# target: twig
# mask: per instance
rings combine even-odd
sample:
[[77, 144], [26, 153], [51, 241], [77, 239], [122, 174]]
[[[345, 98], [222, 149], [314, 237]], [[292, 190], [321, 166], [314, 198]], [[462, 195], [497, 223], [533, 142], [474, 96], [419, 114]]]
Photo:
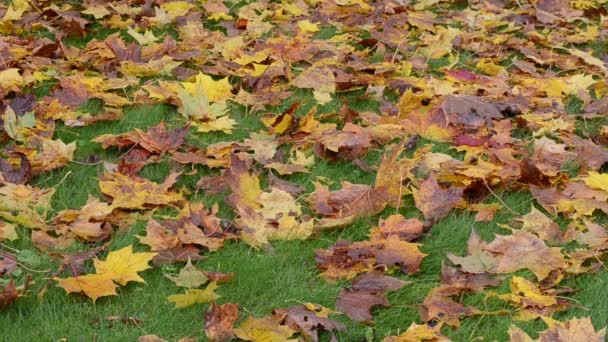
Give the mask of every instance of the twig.
[[0, 246], [15, 253], [19, 253], [20, 251], [11, 247], [8, 246], [0, 242]]
[[512, 213], [518, 216], [522, 214], [516, 212], [512, 209], [495, 193], [489, 186], [485, 178], [486, 177], [482, 177], [483, 182], [486, 187], [497, 200], [506, 208]]

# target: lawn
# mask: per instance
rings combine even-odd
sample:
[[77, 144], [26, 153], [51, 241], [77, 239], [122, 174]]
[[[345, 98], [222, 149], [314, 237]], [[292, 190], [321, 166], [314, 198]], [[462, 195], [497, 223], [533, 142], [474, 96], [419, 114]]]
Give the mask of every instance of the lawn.
[[[156, 335], [171, 342], [188, 336], [206, 342], [204, 314], [210, 304], [198, 304], [177, 310], [167, 297], [183, 291], [166, 277], [179, 272], [185, 263], [161, 265], [139, 273], [146, 283], [131, 282], [118, 290], [118, 296], [101, 297], [94, 302], [82, 294], [67, 294], [52, 277], [70, 277], [69, 271], [53, 275], [58, 266], [57, 253], [85, 251], [105, 243], [108, 248], [96, 257], [104, 260], [109, 253], [131, 245], [140, 253], [151, 250], [136, 237], [146, 235], [147, 219], [140, 219], [125, 231], [115, 230], [108, 240], [96, 243], [76, 242], [63, 251], [41, 251], [32, 243], [30, 227], [17, 227], [18, 240], [0, 242], [0, 250], [17, 254], [21, 267], [11, 275], [0, 279], [0, 284], [7, 284], [10, 277], [22, 285], [27, 275], [32, 275], [33, 283], [27, 294], [0, 312], [0, 340], [9, 341], [133, 341], [144, 335]], [[333, 90], [330, 101], [316, 101], [311, 88], [293, 89], [293, 94], [276, 104], [270, 103], [256, 110], [229, 100], [227, 113], [237, 123], [231, 132], [197, 132], [191, 118], [184, 118], [174, 101], [135, 101], [136, 86], [131, 87], [131, 103], [122, 107], [123, 117], [118, 120], [102, 121], [82, 127], [73, 127], [58, 119], [50, 138], [77, 144], [72, 160], [67, 165], [35, 175], [28, 184], [36, 188], [56, 188], [47, 217], [49, 221], [64, 209], [80, 210], [90, 196], [108, 201], [101, 192], [99, 183], [107, 165], [117, 163], [130, 151], [129, 147], [105, 149], [93, 140], [103, 134], [118, 134], [147, 129], [165, 121], [169, 129], [190, 127], [184, 146], [206, 149], [220, 142], [244, 141], [253, 133], [270, 130], [261, 118], [265, 115], [279, 116], [295, 103], [301, 104], [293, 116], [301, 120], [315, 108], [317, 118], [342, 125], [339, 113], [345, 104], [356, 113], [383, 113], [382, 103], [362, 86]], [[348, 280], [328, 281], [322, 277], [315, 261], [315, 251], [329, 248], [338, 240], [367, 241], [370, 228], [391, 215], [400, 214], [407, 218], [424, 218], [411, 193], [401, 196], [399, 206], [388, 206], [378, 214], [362, 215], [343, 227], [319, 231], [304, 240], [274, 241], [262, 248], [255, 248], [238, 239], [228, 240], [218, 252], [201, 251], [203, 259], [193, 262], [199, 269], [234, 274], [234, 279], [218, 287], [219, 303], [237, 303], [240, 307], [239, 324], [250, 316], [261, 317], [270, 315], [273, 310], [311, 302], [333, 309], [341, 289], [349, 285]], [[475, 220], [475, 212], [459, 206], [440, 218], [416, 241], [425, 255], [418, 273], [407, 274], [390, 267], [386, 274], [410, 282], [387, 296], [391, 307], [372, 309], [375, 324], [359, 324], [344, 315], [330, 316], [347, 327], [336, 334], [339, 341], [379, 341], [388, 336], [403, 334], [412, 323], [424, 324], [418, 310], [430, 291], [441, 285], [440, 274], [449, 254], [466, 255], [468, 238], [474, 231], [485, 241], [493, 241], [496, 235], [510, 235], [511, 231], [505, 228], [534, 207], [545, 213], [565, 231], [571, 221], [593, 220], [605, 227], [607, 216], [599, 209], [588, 215], [566, 210], [555, 215], [545, 211], [526, 186], [497, 186], [483, 195], [483, 203], [496, 203], [501, 206], [489, 223]], [[535, 338], [548, 327], [541, 319], [518, 320], [516, 314], [520, 309], [487, 293], [509, 294], [509, 281], [514, 275], [534, 280], [534, 274], [527, 269], [504, 273], [505, 278], [498, 286], [471, 294], [460, 294], [456, 301], [482, 310], [481, 314], [463, 317], [459, 328], [444, 326], [440, 333], [455, 341], [509, 341], [509, 326], [516, 325]], [[575, 317], [590, 317], [597, 331], [608, 325], [608, 273], [604, 263], [607, 248], [599, 249], [597, 271], [565, 276], [558, 288], [575, 289], [557, 297], [566, 299], [570, 305], [564, 310], [548, 314], [559, 322]], [[207, 208], [219, 204], [218, 217], [227, 222], [237, 221], [238, 215], [225, 199], [230, 190], [212, 194], [196, 187], [199, 178], [220, 175], [220, 170], [201, 165], [178, 165], [168, 153], [144, 166], [137, 175], [161, 184], [174, 170], [183, 172], [172, 189], [180, 189], [189, 202], [203, 202]], [[315, 154], [314, 165], [306, 172], [280, 177], [306, 189], [299, 199], [305, 213], [321, 218], [307, 203], [308, 196], [315, 191], [314, 182], [324, 179], [333, 191], [340, 189], [341, 180], [373, 187], [378, 171], [357, 166], [350, 160], [327, 160]], [[588, 119], [578, 115], [603, 92], [607, 82], [595, 73], [596, 88], [588, 91], [594, 94], [585, 104], [574, 95], [554, 96], [562, 104], [554, 109], [566, 120], [574, 120], [573, 129], [551, 130], [544, 135], [562, 142], [567, 133], [576, 133], [601, 144], [601, 127], [607, 123], [604, 111]], [[390, 143], [398, 143], [418, 134], [415, 146], [404, 153], [404, 158], [412, 158], [417, 151], [429, 145], [432, 152], [468, 162], [470, 152], [450, 140], [434, 139], [422, 129], [416, 132], [405, 126], [404, 132]], [[488, 74], [488, 69], [476, 64], [480, 56], [463, 48], [462, 53], [426, 59], [429, 69], [417, 76], [445, 80], [446, 66], [459, 71], [463, 66], [475, 73]], [[116, 31], [125, 42], [137, 41], [125, 29], [107, 28], [88, 14], [84, 13], [89, 22], [85, 38], [65, 37], [64, 44], [83, 50], [92, 39], [104, 40]], [[50, 73], [48, 79], [22, 85], [23, 93], [32, 93], [40, 100], [57, 95], [65, 65], [61, 65], [58, 76]], [[515, 119], [520, 125], [509, 131], [523, 150], [530, 150], [538, 129], [546, 123], [527, 118]], [[551, 176], [547, 186], [564, 185], [587, 175], [575, 164], [561, 163], [558, 175]], [[77, 112], [97, 115], [108, 111], [107, 105], [98, 97], [79, 104]], [[374, 145], [361, 158], [366, 165], [379, 166], [388, 143]], [[327, 41], [349, 30], [341, 24], [339, 30], [325, 23], [322, 31], [309, 33], [316, 40]], [[177, 215], [176, 207], [160, 206], [153, 211], [141, 210], [159, 221]], [[135, 76], [137, 84], [150, 84], [157, 80], [176, 80], [172, 75]], [[34, 27], [31, 32], [20, 32], [22, 37], [57, 38], [47, 29]], [[496, 68], [502, 64], [511, 73], [513, 57], [522, 52], [496, 56]], [[156, 36], [170, 35], [182, 40], [171, 20], [170, 26], [152, 30]], [[463, 6], [449, 3], [450, 8], [432, 10], [440, 17], [456, 12]], [[369, 63], [386, 63], [390, 58], [369, 50]], [[253, 84], [250, 75], [246, 82], [232, 75], [228, 78], [234, 88]], [[193, 57], [184, 65], [198, 71], [205, 64]], [[226, 3], [234, 16], [247, 2]], [[381, 99], [398, 103], [401, 94], [391, 92]], [[214, 30], [221, 21], [202, 21], [207, 29]], [[595, 50], [606, 56], [604, 35]], [[67, 1], [80, 11], [91, 6], [74, 1]], [[295, 63], [291, 72], [298, 74], [308, 66]], [[267, 172], [259, 176], [263, 189], [268, 189]], [[566, 71], [574, 75], [588, 75], [586, 68]], [[7, 101], [19, 93], [6, 90], [3, 94]], [[5, 146], [28, 144], [9, 138]], [[371, 32], [362, 29], [357, 39], [367, 39]], [[596, 13], [585, 13], [594, 25], [598, 20]], [[293, 144], [287, 143], [278, 149], [288, 153]], [[394, 75], [383, 80], [387, 83], [394, 79], [411, 79]], [[95, 271], [92, 262], [86, 261], [87, 273]], [[82, 70], [89, 61], [72, 62]], [[413, 47], [425, 38], [411, 37]], [[415, 58], [418, 51], [399, 51]], [[329, 341], [330, 333], [323, 332], [320, 339]], [[90, 75], [102, 75], [92, 65]], [[564, 244], [564, 250], [572, 251], [575, 245]], [[366, 42], [360, 42], [357, 49], [367, 49]], [[511, 32], [505, 30], [495, 33], [497, 37]], [[223, 69], [217, 69], [216, 79], [223, 75]], [[395, 45], [387, 44], [392, 56]], [[374, 79], [369, 85], [384, 83]], [[7, 40], [12, 35], [2, 30]], [[463, 186], [455, 181], [450, 187]], [[127, 319], [107, 320], [116, 316]]]

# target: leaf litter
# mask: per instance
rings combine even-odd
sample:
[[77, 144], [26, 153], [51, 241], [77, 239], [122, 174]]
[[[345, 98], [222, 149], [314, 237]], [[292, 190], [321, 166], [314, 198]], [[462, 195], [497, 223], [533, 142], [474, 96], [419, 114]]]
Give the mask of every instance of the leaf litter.
[[[426, 256], [424, 242], [432, 239], [433, 226], [458, 211], [473, 211], [477, 222], [492, 222], [498, 213], [513, 216], [504, 233], [484, 242], [473, 230], [465, 253], [449, 250], [436, 286], [420, 304], [420, 317], [399, 335], [384, 337], [384, 341], [448, 341], [443, 326], [459, 327], [462, 320], [475, 315], [511, 315], [514, 320], [542, 320], [548, 329], [539, 333], [538, 341], [603, 340], [606, 331], [589, 317], [558, 321], [551, 316], [574, 306], [561, 282], [581, 275], [601, 272], [608, 254], [608, 235], [602, 215], [608, 213], [607, 91], [605, 54], [594, 46], [606, 40], [606, 1], [491, 1], [462, 4], [438, 0], [412, 1], [247, 1], [237, 4], [230, 1], [18, 1], [0, 4], [0, 102], [2, 150], [0, 164], [0, 309], [11, 310], [14, 302], [33, 295], [44, 298], [41, 274], [28, 266], [30, 250], [20, 251], [18, 243], [30, 239], [39, 254], [56, 260], [57, 271], [46, 275], [69, 294], [81, 292], [99, 303], [130, 282], [143, 283], [148, 268], [186, 262], [180, 272], [166, 277], [184, 290], [167, 298], [178, 308], [208, 303], [203, 331], [212, 342], [237, 338], [250, 341], [318, 340], [320, 330], [348, 337], [345, 326], [327, 316], [340, 313], [313, 303], [276, 309], [266, 317], [239, 317], [243, 308], [214, 292], [237, 274], [199, 270], [193, 263], [237, 240], [271, 254], [273, 240], [312, 240], [332, 229], [346, 229], [362, 218], [378, 219], [365, 241], [340, 240], [314, 253], [319, 275], [327, 281], [350, 280], [337, 296], [336, 308], [354, 321], [372, 325], [377, 306], [390, 306], [386, 292], [411, 290]], [[40, 179], [66, 167], [86, 167], [75, 159], [85, 145], [121, 155], [98, 171], [98, 190], [79, 208], [58, 210], [53, 201], [57, 188]], [[90, 141], [60, 140], [58, 131], [91, 126], [123, 125], [129, 107], [164, 103], [177, 110], [158, 125], [119, 133], [101, 133]], [[346, 182], [330, 184], [317, 176], [312, 192], [297, 181], [296, 175], [315, 173], [320, 164], [357, 166], [374, 177], [374, 184]], [[535, 200], [527, 214], [514, 211], [496, 195], [505, 192], [529, 192]], [[488, 311], [465, 304], [463, 299], [474, 293], [505, 302], [512, 310]], [[113, 246], [113, 242], [138, 220], [148, 221], [137, 245]], [[171, 173], [159, 182], [144, 177], [143, 168], [171, 160]], [[198, 192], [224, 198], [209, 208], [191, 197]], [[235, 112], [239, 106], [261, 124], [251, 131]], [[512, 341], [534, 341], [514, 324], [507, 333]], [[352, 96], [374, 103], [373, 110], [357, 110]], [[416, 216], [384, 215], [388, 208], [397, 212], [406, 207], [420, 213]], [[369, 162], [366, 157], [376, 151], [385, 151], [379, 163]], [[432, 145], [449, 145], [450, 154], [433, 152]], [[222, 137], [209, 144], [192, 144], [201, 137]], [[144, 335], [139, 341], [163, 341], [155, 335]], [[169, 207], [177, 216], [160, 216], [159, 211]], [[509, 292], [495, 290], [502, 282], [508, 282]], [[100, 104], [97, 112], [86, 109], [91, 101]], [[326, 109], [342, 101], [339, 111]], [[245, 129], [248, 136], [236, 138]]]

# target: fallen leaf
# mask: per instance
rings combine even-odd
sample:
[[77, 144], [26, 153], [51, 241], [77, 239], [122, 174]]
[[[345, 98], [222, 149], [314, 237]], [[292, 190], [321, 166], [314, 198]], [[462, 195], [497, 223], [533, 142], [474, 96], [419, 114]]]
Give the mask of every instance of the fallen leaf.
[[236, 337], [243, 340], [248, 341], [260, 342], [265, 341], [280, 342], [278, 341], [293, 342], [297, 341], [297, 339], [291, 337], [297, 332], [286, 325], [281, 325], [279, 320], [270, 316], [262, 318], [255, 318], [250, 316], [247, 320], [242, 323], [239, 327], [234, 330]]
[[195, 267], [189, 258], [187, 264], [182, 268], [177, 276], [170, 276], [168, 275], [166, 276], [178, 286], [188, 288], [196, 288], [201, 286], [208, 282], [209, 278], [201, 271]]
[[220, 297], [219, 295], [214, 292], [218, 287], [216, 283], [212, 282], [203, 290], [199, 289], [189, 289], [183, 294], [177, 294], [171, 295], [167, 297], [168, 301], [175, 304], [175, 309], [179, 309], [183, 308], [197, 304], [202, 304], [214, 301]]
[[119, 250], [110, 252], [105, 261], [97, 260], [99, 259], [93, 260], [97, 275], [104, 275], [108, 278], [124, 286], [130, 281], [141, 282], [146, 282], [137, 273], [151, 268], [148, 264], [157, 253], [146, 253], [148, 252], [133, 253], [132, 246], [130, 245]]
[[422, 182], [419, 189], [412, 189], [415, 203], [417, 208], [421, 210], [426, 219], [433, 223], [446, 216], [462, 199], [464, 188], [452, 187], [448, 189], [442, 189], [437, 182], [436, 177], [432, 174]]
[[225, 341], [233, 339], [235, 335], [233, 327], [238, 318], [238, 305], [230, 303], [219, 305], [212, 303], [208, 310], [205, 313], [205, 336], [211, 341]]
[[175, 173], [168, 176], [164, 183], [160, 184], [150, 181], [148, 179], [137, 177], [131, 177], [118, 173], [107, 173], [100, 179], [99, 186], [102, 193], [112, 198], [112, 205], [117, 208], [134, 209], [143, 209], [150, 207], [173, 204], [184, 200], [181, 195], [170, 190], [180, 173]]

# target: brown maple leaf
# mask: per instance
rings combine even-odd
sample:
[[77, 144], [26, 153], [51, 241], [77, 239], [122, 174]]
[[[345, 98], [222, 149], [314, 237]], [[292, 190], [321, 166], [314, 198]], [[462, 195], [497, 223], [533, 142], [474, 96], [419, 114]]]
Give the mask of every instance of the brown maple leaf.
[[230, 303], [219, 305], [213, 302], [207, 311], [206, 311], [204, 316], [205, 320], [205, 334], [208, 339], [213, 342], [218, 341], [224, 341], [233, 339], [235, 337], [233, 327], [238, 318], [238, 305]]
[[345, 331], [346, 327], [342, 324], [327, 317], [327, 316], [323, 311], [319, 312], [311, 310], [311, 304], [299, 305], [285, 309], [277, 309], [273, 311], [273, 313], [284, 317], [285, 324], [296, 330], [300, 331], [302, 335], [314, 342], [319, 341], [319, 331], [328, 331], [332, 333], [332, 338], [335, 338], [334, 331]]
[[385, 292], [395, 291], [406, 285], [407, 282], [385, 275], [380, 271], [371, 271], [352, 280], [350, 289], [343, 289], [339, 292], [336, 308], [347, 315], [352, 319], [356, 321], [368, 324], [373, 322], [373, 317], [370, 311], [373, 307], [378, 306], [388, 307], [390, 304], [386, 298]]
[[415, 203], [417, 208], [421, 210], [426, 219], [433, 223], [446, 216], [462, 199], [464, 188], [452, 187], [445, 189], [441, 188], [437, 182], [436, 177], [432, 174], [422, 182], [419, 189], [412, 189]]
[[497, 235], [495, 239], [484, 247], [483, 250], [492, 253], [496, 261], [495, 273], [511, 273], [523, 269], [528, 269], [534, 273], [540, 281], [543, 279], [552, 271], [565, 267], [566, 263], [564, 257], [561, 253], [561, 249], [556, 247], [547, 247], [543, 240], [530, 233], [523, 231], [513, 230], [512, 235], [507, 236], [501, 235]]

